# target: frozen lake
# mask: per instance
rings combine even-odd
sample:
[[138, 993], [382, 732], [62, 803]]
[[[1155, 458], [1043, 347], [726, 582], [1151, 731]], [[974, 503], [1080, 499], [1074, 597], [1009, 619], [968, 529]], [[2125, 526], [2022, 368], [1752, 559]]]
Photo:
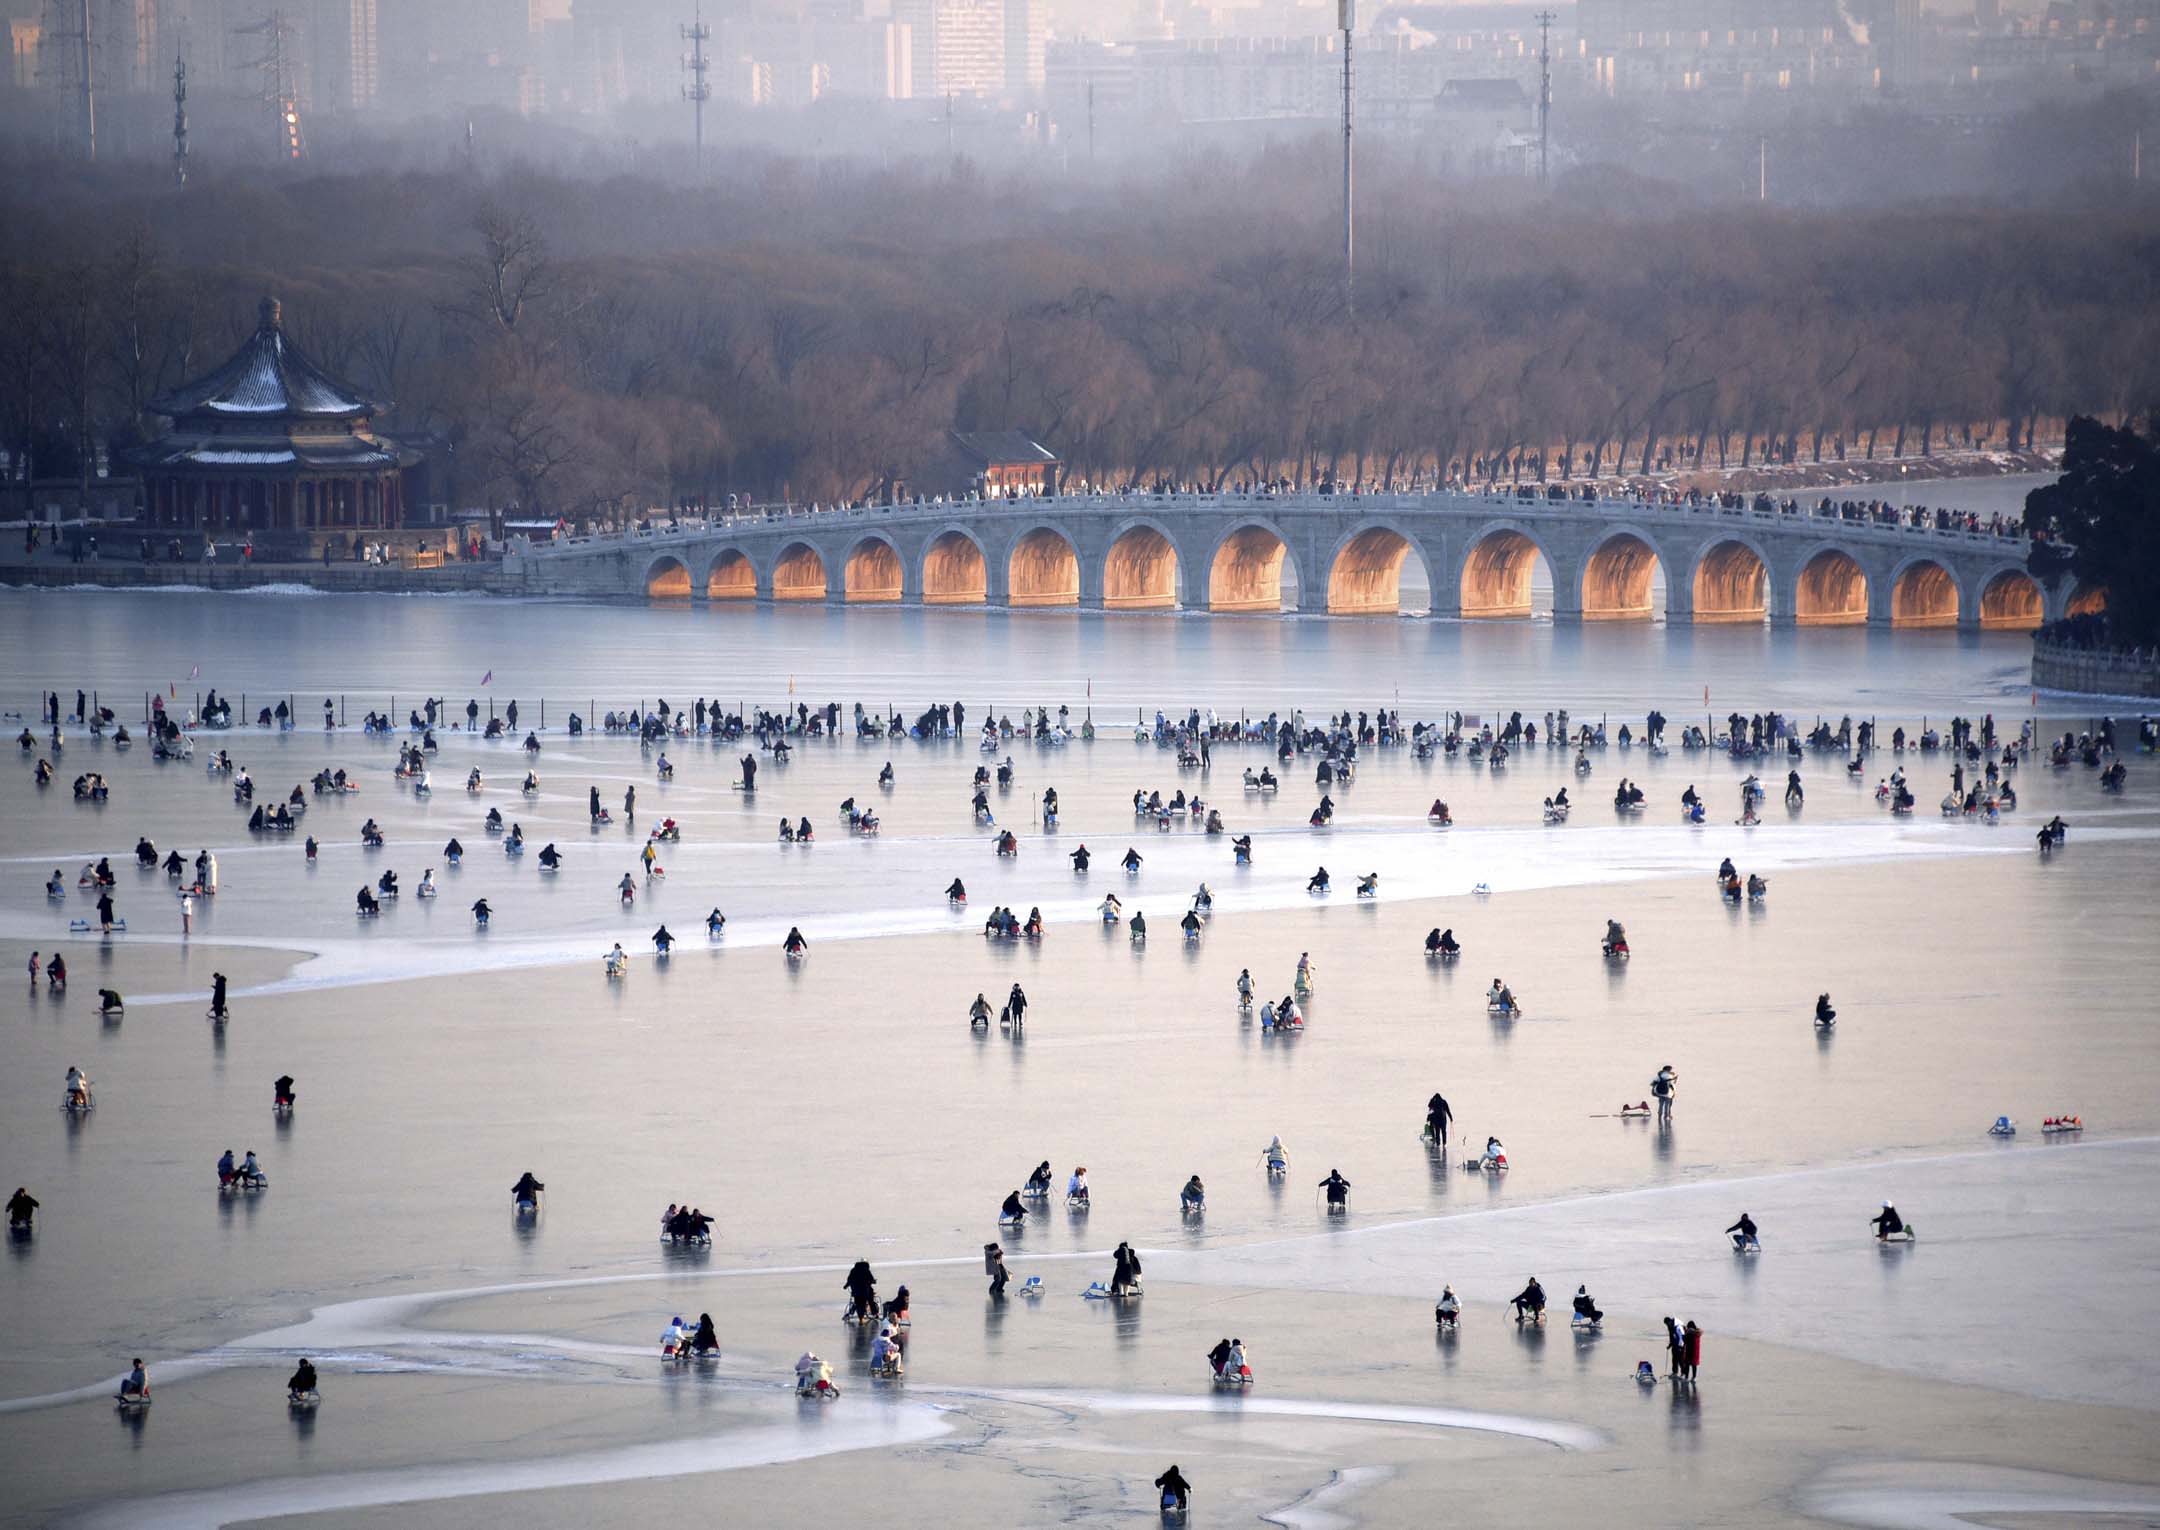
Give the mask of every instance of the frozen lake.
[[[1907, 726], [1989, 712], [2012, 734], [2030, 711], [2021, 636], [807, 609], [734, 611], [352, 597], [0, 593], [4, 706], [33, 716], [40, 688], [93, 690], [132, 720], [151, 686], [364, 710], [436, 694], [549, 716], [531, 798], [521, 750], [444, 731], [428, 800], [393, 779], [398, 740], [347, 729], [201, 734], [193, 763], [161, 764], [70, 730], [58, 786], [37, 790], [26, 754], [0, 782], [0, 932], [14, 961], [64, 952], [71, 990], [11, 989], [0, 1083], [0, 1170], [44, 1203], [0, 1275], [0, 1444], [26, 1525], [102, 1504], [114, 1523], [210, 1524], [285, 1514], [358, 1525], [382, 1503], [427, 1524], [568, 1523], [675, 1509], [667, 1483], [727, 1471], [741, 1511], [875, 1480], [897, 1523], [1106, 1522], [1139, 1509], [1164, 1462], [1199, 1463], [1219, 1523], [1381, 1524], [1473, 1454], [1548, 1524], [1569, 1515], [1573, 1465], [1541, 1477], [1538, 1455], [1703, 1474], [1705, 1523], [1727, 1470], [1791, 1490], [1749, 1522], [1788, 1523], [1804, 1489], [1854, 1523], [1928, 1522], [1930, 1445], [2002, 1467], [2002, 1503], [2079, 1503], [2151, 1475], [2157, 1341], [2121, 1319], [2160, 1256], [2152, 1199], [2160, 949], [2139, 896], [2160, 868], [2155, 762], [2133, 751], [2127, 792], [2028, 762], [2001, 826], [1942, 821], [1948, 755], [1804, 760], [1805, 810], [1736, 826], [1739, 767], [1714, 753], [1527, 750], [1506, 768], [1377, 751], [1316, 832], [1312, 760], [1291, 760], [1269, 798], [1239, 788], [1260, 747], [1220, 747], [1205, 775], [1131, 736], [1135, 712], [1399, 707], [1404, 720], [1568, 708], [1576, 721], [1777, 709]], [[1091, 744], [810, 740], [749, 799], [732, 787], [747, 743], [670, 741], [671, 782], [634, 739], [563, 734], [565, 714], [703, 695], [726, 703], [895, 706], [1094, 711]], [[917, 1293], [910, 1382], [800, 1416], [764, 1391], [808, 1344], [839, 1360], [838, 1275], [860, 1256]], [[1876, 1421], [1882, 1480], [1818, 1477], [1830, 1434], [1790, 1458], [1763, 1430], [1802, 1374]], [[1501, 1343], [1500, 1304], [1533, 1272], [1559, 1302], [1585, 1282], [1609, 1313], [1602, 1367]], [[324, 766], [348, 769], [361, 792], [311, 800], [312, 868], [295, 839], [255, 839], [206, 757], [223, 746], [273, 802]], [[1699, 1391], [1645, 1431], [1626, 1374], [1671, 1312], [1713, 1335]], [[713, 1311], [730, 1357], [705, 1403], [653, 1382], [652, 1335], [683, 1308]], [[1039, 1160], [1089, 1166], [1094, 1212], [1001, 1232], [996, 1205]], [[1192, 1372], [1234, 1310], [1265, 1382], [1229, 1430]], [[1135, 821], [1133, 789], [1198, 792], [1255, 841], [1254, 865], [1234, 869], [1225, 839]], [[134, 866], [136, 838], [219, 857], [221, 886], [184, 940], [167, 878]], [[1237, 972], [1280, 995], [1302, 950], [1319, 965], [1304, 1036], [1267, 1038], [1234, 1005]], [[1459, 1138], [1506, 1140], [1507, 1176], [1468, 1175], [1417, 1136], [1431, 1091], [1453, 1102]], [[70, 935], [84, 860], [112, 856], [125, 937]], [[1078, 1301], [1122, 1239], [1149, 1257], [1145, 1315]], [[994, 1238], [1053, 1294], [1003, 1311], [983, 1303], [980, 1246]], [[1010, 752], [1017, 779], [991, 805], [1022, 851], [1000, 860], [969, 811], [970, 773]], [[102, 1395], [135, 1353], [162, 1387], [154, 1417], [117, 1429]], [[276, 1384], [298, 1352], [325, 1364], [321, 1422], [289, 1425]], [[719, 1219], [709, 1253], [656, 1245], [660, 1208], [687, 1197]], [[969, 1029], [966, 1005], [1023, 983], [1033, 1002], [1023, 1039]], [[613, 889], [662, 815], [685, 831], [627, 911]], [[1433, 1349], [1428, 1305], [1444, 1280], [1477, 1310], [1460, 1352]], [[1612, 1118], [1669, 1061], [1682, 1079], [1671, 1125]], [[489, 805], [565, 857], [552, 878], [482, 830]], [[221, 1198], [211, 1166], [224, 1147], [261, 1154], [270, 1190]], [[1762, 906], [1723, 905], [1708, 875], [1722, 855], [1772, 881]], [[1925, 1230], [1916, 1247], [1878, 1250], [1863, 1224], [1886, 1196]], [[1044, 912], [1042, 943], [985, 943], [991, 904]], [[69, 1063], [96, 1079], [99, 1109], [77, 1122], [55, 1109]], [[2061, 1429], [2012, 1442], [1987, 1417], [2044, 1402]], [[1923, 811], [1892, 821], [1871, 787], [1901, 762]], [[1093, 914], [1110, 890], [1156, 929], [1139, 949]], [[526, 1168], [549, 1185], [537, 1224], [514, 1224], [505, 1192]], [[1718, 1232], [1744, 1208], [1765, 1225], [1763, 1255], [1736, 1261]], [[1330, 1223], [1311, 1184], [1333, 1166], [1354, 1182], [1351, 1216]], [[362, 923], [353, 892], [393, 867], [408, 893]], [[1203, 879], [1217, 914], [1195, 948], [1173, 926]], [[212, 970], [230, 975], [236, 1015], [221, 1033], [202, 1019]], [[846, 796], [878, 807], [883, 834], [850, 839], [836, 815]], [[1501, 975], [1526, 1001], [1521, 1021], [1492, 1022], [1481, 995]], [[1636, 955], [1614, 969], [1595, 950], [1606, 917], [1625, 920]], [[113, 782], [105, 805], [70, 802], [66, 779], [94, 768]], [[1210, 1188], [1203, 1222], [1178, 1216], [1176, 1186], [1197, 1172]], [[1652, 810], [1624, 820], [1608, 804], [1621, 776], [1641, 782]], [[2039, 1118], [2069, 1110], [2091, 1123], [2080, 1140], [2042, 1140]], [[2043, 863], [2031, 832], [2058, 812], [2071, 843]], [[1705, 828], [1680, 825], [1676, 798], [1693, 783], [1711, 804]], [[1448, 969], [1419, 950], [1439, 925], [1467, 948]], [[1279, 1132], [1295, 1172], [1269, 1182], [1256, 1155]], [[272, 1122], [270, 1080], [296, 1076], [299, 1111]], [[916, 1485], [932, 1467], [963, 1473], [958, 1504]], [[814, 822], [816, 844], [777, 844], [780, 816]], [[1573, 819], [1546, 829], [1539, 802], [1565, 785]], [[1808, 1019], [1826, 989], [1843, 1017], [1827, 1038]], [[635, 954], [624, 982], [599, 970], [614, 941]], [[797, 967], [775, 949], [791, 925], [812, 943]], [[648, 938], [664, 922], [683, 943], [663, 965]], [[125, 1018], [100, 1021], [98, 988], [126, 994]], [[1054, 834], [1034, 806], [1051, 786], [1064, 806]], [[594, 786], [618, 821], [586, 822]]]

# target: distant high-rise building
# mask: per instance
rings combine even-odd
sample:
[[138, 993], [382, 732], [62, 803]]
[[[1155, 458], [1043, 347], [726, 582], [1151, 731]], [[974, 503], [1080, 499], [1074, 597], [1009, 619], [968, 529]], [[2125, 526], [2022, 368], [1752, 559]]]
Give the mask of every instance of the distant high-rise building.
[[1006, 17], [1009, 0], [892, 0], [892, 20], [910, 27], [911, 95], [923, 99], [951, 95], [987, 97], [1001, 95], [1007, 87]]
[[713, 56], [725, 64], [714, 90], [723, 98], [744, 105], [800, 105], [830, 96], [877, 100], [908, 99], [913, 93], [912, 27], [891, 20], [858, 18], [835, 21], [806, 21], [799, 18], [732, 21], [714, 28]]
[[163, 87], [164, 62], [160, 45], [160, 0], [107, 0], [107, 45], [115, 54], [106, 64], [111, 88], [140, 91]]
[[1005, 0], [938, 0], [935, 24], [936, 93], [943, 95], [984, 97], [1000, 95], [1006, 85]]
[[1090, 115], [1102, 120], [1125, 114], [1134, 106], [1136, 93], [1136, 46], [1129, 43], [1061, 40], [1046, 49], [1046, 91], [1054, 115], [1083, 135]]
[[15, 0], [14, 5], [0, 4], [0, 11], [18, 14], [9, 24], [11, 57], [27, 60], [34, 83], [66, 91], [74, 90], [81, 74], [83, 29], [87, 16], [90, 64], [96, 94], [111, 95], [163, 88], [165, 64], [160, 44], [160, 0], [88, 0]]
[[1008, 95], [1018, 98], [1034, 97], [1044, 89], [1045, 81], [1048, 16], [1047, 0], [1004, 0], [1005, 89]]
[[935, 48], [937, 12], [940, 0], [890, 0], [893, 23], [906, 27], [910, 33], [909, 95], [926, 99], [938, 94]]
[[609, 113], [626, 98], [629, 90], [628, 26], [620, 0], [572, 0], [571, 17], [574, 54], [577, 60], [578, 76], [571, 93], [578, 109], [593, 113]]
[[36, 19], [16, 18], [8, 22], [9, 59], [7, 80], [14, 89], [29, 89], [36, 83], [41, 30], [40, 24]]
[[306, 99], [316, 111], [338, 112], [370, 109], [378, 99], [381, 75], [378, 0], [315, 0], [306, 17], [301, 45], [306, 55], [310, 88]]

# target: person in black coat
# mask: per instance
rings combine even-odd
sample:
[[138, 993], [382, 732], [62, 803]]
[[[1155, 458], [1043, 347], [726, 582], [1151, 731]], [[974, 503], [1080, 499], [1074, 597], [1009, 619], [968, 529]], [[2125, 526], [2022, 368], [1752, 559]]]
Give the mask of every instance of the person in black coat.
[[866, 1320], [874, 1319], [876, 1313], [875, 1294], [876, 1282], [871, 1268], [865, 1260], [858, 1260], [847, 1274], [844, 1284], [853, 1301], [853, 1311]]
[[1166, 1508], [1173, 1500], [1176, 1508], [1182, 1511], [1187, 1508], [1191, 1487], [1174, 1462], [1166, 1472], [1154, 1480], [1154, 1485], [1162, 1492]]

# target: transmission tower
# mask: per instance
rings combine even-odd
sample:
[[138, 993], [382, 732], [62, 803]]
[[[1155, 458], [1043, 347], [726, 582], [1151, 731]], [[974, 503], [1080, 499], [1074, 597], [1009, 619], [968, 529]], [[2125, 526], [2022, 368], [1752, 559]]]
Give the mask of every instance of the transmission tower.
[[185, 186], [188, 172], [188, 134], [186, 68], [184, 55], [177, 55], [174, 76], [174, 170], [176, 185]]
[[1538, 104], [1538, 182], [1541, 190], [1549, 185], [1549, 122], [1551, 106], [1550, 29], [1556, 16], [1548, 10], [1537, 13], [1540, 35], [1540, 80]]
[[694, 109], [695, 165], [702, 172], [703, 126], [703, 110], [712, 93], [707, 77], [709, 64], [703, 49], [712, 36], [710, 27], [702, 22], [702, 9], [699, 5], [692, 24], [681, 28], [681, 37], [691, 45], [691, 53], [683, 62], [683, 67], [690, 77], [690, 83], [682, 88], [684, 97], [692, 103]]
[[39, 49], [41, 81], [62, 96], [74, 97], [73, 135], [86, 160], [96, 160], [96, 125], [91, 0], [46, 0], [41, 28], [43, 43]]
[[264, 37], [265, 53], [245, 67], [255, 69], [263, 79], [257, 98], [270, 108], [277, 157], [290, 163], [302, 160], [306, 149], [291, 66], [291, 44], [296, 31], [282, 10], [272, 10], [262, 21], [234, 29], [235, 35]]
[[1353, 100], [1352, 45], [1355, 0], [1338, 0], [1339, 29], [1342, 35], [1342, 150], [1343, 290], [1346, 311], [1354, 313], [1354, 222]]

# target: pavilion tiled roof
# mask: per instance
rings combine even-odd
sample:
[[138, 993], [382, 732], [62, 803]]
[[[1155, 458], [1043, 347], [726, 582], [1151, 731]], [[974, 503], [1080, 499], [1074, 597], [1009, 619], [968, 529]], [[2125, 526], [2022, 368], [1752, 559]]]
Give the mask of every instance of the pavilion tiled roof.
[[291, 468], [327, 471], [373, 471], [414, 465], [420, 456], [381, 437], [344, 436], [294, 439], [282, 444], [261, 441], [237, 446], [230, 437], [191, 434], [167, 436], [130, 450], [127, 458], [140, 468], [222, 470]]
[[1000, 430], [975, 432], [952, 431], [951, 436], [955, 444], [983, 465], [1004, 464], [1058, 463], [1057, 455], [1022, 430]]
[[175, 419], [218, 419], [265, 422], [280, 419], [350, 419], [370, 415], [384, 406], [321, 370], [296, 347], [282, 330], [280, 307], [275, 299], [263, 299], [260, 323], [250, 340], [222, 367], [151, 401], [150, 411]]

